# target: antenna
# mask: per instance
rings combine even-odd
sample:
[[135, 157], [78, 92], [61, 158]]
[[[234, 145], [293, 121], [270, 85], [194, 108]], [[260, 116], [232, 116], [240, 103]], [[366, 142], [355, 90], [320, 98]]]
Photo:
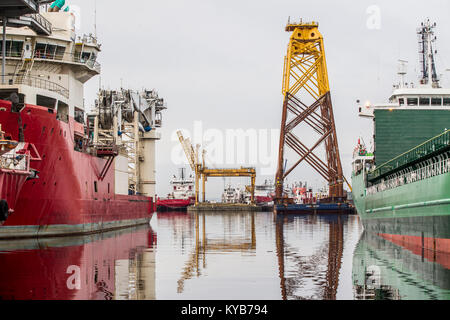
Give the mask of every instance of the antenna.
[[94, 0], [94, 33], [96, 39], [97, 37], [97, 0]]
[[404, 88], [405, 82], [405, 77], [407, 73], [407, 67], [408, 61], [404, 60], [397, 60], [399, 61], [398, 70], [398, 74], [400, 77], [400, 84], [399, 88]]
[[421, 84], [431, 86], [429, 87], [439, 86], [439, 82], [436, 70], [435, 60], [434, 55], [433, 44], [436, 40], [436, 37], [434, 35], [434, 28], [436, 27], [436, 23], [431, 23], [428, 18], [424, 23], [422, 23], [420, 28], [418, 29], [420, 62], [421, 66]]

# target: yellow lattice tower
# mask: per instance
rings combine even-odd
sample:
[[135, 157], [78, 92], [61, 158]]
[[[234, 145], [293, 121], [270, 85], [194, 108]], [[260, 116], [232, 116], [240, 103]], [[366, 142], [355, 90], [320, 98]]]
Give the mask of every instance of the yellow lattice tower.
[[283, 93], [284, 97], [288, 93], [291, 95], [297, 95], [302, 88], [306, 91], [317, 101], [323, 95], [330, 91], [328, 77], [323, 38], [318, 29], [318, 23], [312, 22], [312, 23], [288, 24], [286, 28], [286, 32], [292, 32], [287, 54], [285, 61], [283, 83]]
[[[330, 192], [330, 198], [343, 198], [343, 176], [339, 153], [332, 106], [323, 38], [318, 28], [318, 23], [314, 22], [308, 23], [288, 23], [286, 31], [292, 33], [284, 63], [283, 88], [284, 100], [280, 140], [279, 161], [276, 180], [277, 192], [277, 199], [283, 199], [283, 181], [301, 162], [306, 162], [310, 165], [325, 179], [329, 182]], [[294, 134], [292, 130], [304, 122], [320, 135], [319, 140], [312, 147], [308, 147]], [[301, 157], [290, 169], [284, 168], [285, 156], [284, 148], [287, 144], [292, 149]], [[313, 153], [324, 142], [327, 158], [325, 162]], [[312, 98], [314, 102], [310, 105], [305, 103]], [[293, 120], [288, 120], [288, 115], [292, 115]]]

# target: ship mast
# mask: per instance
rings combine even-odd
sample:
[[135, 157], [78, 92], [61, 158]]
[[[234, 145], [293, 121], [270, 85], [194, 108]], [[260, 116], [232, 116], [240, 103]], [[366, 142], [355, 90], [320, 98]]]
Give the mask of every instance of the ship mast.
[[404, 60], [399, 60], [398, 70], [398, 74], [400, 79], [399, 88], [405, 88], [407, 71], [407, 67], [408, 61]]
[[436, 40], [436, 37], [434, 35], [434, 28], [436, 27], [436, 23], [432, 24], [428, 19], [426, 22], [422, 23], [420, 28], [418, 29], [420, 54], [420, 60], [422, 72], [421, 84], [430, 87], [439, 87], [439, 81], [436, 70], [433, 48], [433, 44]]

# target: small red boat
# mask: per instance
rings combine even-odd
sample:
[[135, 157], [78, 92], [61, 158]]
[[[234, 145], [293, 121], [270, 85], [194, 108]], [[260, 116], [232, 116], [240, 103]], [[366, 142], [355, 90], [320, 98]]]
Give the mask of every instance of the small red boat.
[[266, 180], [263, 185], [256, 185], [255, 188], [255, 200], [257, 204], [257, 205], [264, 206], [269, 206], [273, 204], [274, 193], [275, 191], [275, 186], [273, 182]]
[[187, 207], [193, 204], [192, 200], [190, 199], [158, 199], [157, 202], [157, 207], [158, 211], [164, 211], [179, 210], [183, 210], [187, 209]]
[[192, 176], [188, 179], [185, 178], [185, 168], [180, 168], [180, 174], [178, 178], [175, 174], [171, 183], [173, 189], [172, 193], [168, 195], [167, 199], [158, 199], [156, 203], [158, 212], [164, 211], [185, 210], [191, 205], [195, 204], [194, 186], [194, 182]]

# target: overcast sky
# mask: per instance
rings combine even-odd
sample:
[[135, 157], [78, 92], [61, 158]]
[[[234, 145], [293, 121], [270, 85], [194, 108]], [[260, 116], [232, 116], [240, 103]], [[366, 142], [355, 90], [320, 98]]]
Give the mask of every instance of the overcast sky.
[[[409, 61], [408, 81], [416, 81], [418, 72], [418, 47], [416, 30], [420, 23], [428, 17], [437, 23], [437, 66], [441, 74], [450, 67], [450, 24], [448, 17], [450, 6], [447, 0], [414, 1], [410, 0], [382, 1], [349, 0], [307, 1], [296, 0], [258, 1], [231, 0], [225, 1], [150, 1], [73, 0], [68, 3], [81, 7], [82, 17], [82, 32], [94, 32], [94, 3], [97, 7], [97, 27], [99, 40], [103, 44], [100, 59], [102, 66], [102, 85], [107, 88], [119, 88], [122, 82], [124, 87], [134, 89], [156, 89], [167, 103], [168, 110], [164, 112], [164, 126], [157, 150], [157, 192], [161, 195], [169, 193], [169, 180], [178, 168], [171, 162], [171, 152], [178, 142], [170, 140], [172, 135], [179, 128], [192, 129], [195, 121], [202, 121], [204, 130], [213, 129], [279, 129], [283, 99], [281, 92], [283, 61], [290, 35], [283, 30], [289, 17], [293, 20], [317, 21], [325, 40], [326, 55], [342, 161], [346, 177], [350, 179], [352, 153], [359, 135], [369, 142], [372, 135], [372, 122], [358, 118], [356, 100], [379, 102], [387, 101], [397, 77], [397, 60], [404, 59]], [[314, 187], [325, 183], [306, 165], [295, 171], [290, 180], [308, 180]], [[98, 77], [88, 83], [86, 89], [86, 105], [91, 105], [99, 84]], [[219, 179], [208, 183], [209, 198], [219, 198], [224, 181]], [[448, 71], [443, 80], [443, 85], [448, 85], [450, 76]], [[380, 10], [379, 25], [376, 14], [373, 8]], [[272, 177], [258, 177], [260, 182]]]

